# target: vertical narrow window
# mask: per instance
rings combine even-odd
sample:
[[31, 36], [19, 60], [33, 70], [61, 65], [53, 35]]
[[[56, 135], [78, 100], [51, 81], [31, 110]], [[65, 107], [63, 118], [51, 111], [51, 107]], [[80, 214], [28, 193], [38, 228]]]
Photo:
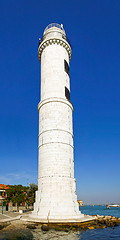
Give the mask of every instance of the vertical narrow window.
[[68, 88], [66, 86], [65, 89], [65, 94], [66, 98], [70, 101], [70, 92]]
[[64, 58], [64, 68], [65, 72], [69, 75], [69, 66], [66, 60]]

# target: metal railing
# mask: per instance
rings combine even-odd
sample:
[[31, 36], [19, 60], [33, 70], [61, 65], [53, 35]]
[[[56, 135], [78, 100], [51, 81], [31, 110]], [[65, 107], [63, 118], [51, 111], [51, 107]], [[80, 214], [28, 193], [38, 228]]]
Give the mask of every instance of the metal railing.
[[59, 25], [61, 24], [54, 23], [49, 24], [46, 28], [45, 27], [44, 34], [45, 34], [47, 30], [53, 27], [56, 27], [60, 29], [65, 33], [65, 31], [63, 27], [63, 24]]

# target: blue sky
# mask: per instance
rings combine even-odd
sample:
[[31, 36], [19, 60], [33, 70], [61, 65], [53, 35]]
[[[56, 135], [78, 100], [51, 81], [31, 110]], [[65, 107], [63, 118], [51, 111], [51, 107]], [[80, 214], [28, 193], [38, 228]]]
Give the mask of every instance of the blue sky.
[[0, 0], [0, 101], [0, 183], [9, 184], [21, 184], [26, 185], [32, 182], [37, 183], [38, 135], [38, 115], [37, 108], [40, 98], [40, 65], [37, 52], [39, 36], [41, 38], [45, 28], [49, 23], [56, 22], [64, 25], [65, 30], [72, 46], [72, 59], [70, 65], [71, 91], [71, 101], [74, 107], [73, 121], [74, 125], [75, 167], [75, 175], [77, 182], [77, 189], [78, 199], [83, 199], [84, 203], [120, 203], [120, 0], [78, 0], [70, 1], [62, 0], [58, 2], [54, 0], [48, 1], [34, 0], [8, 0], [4, 1]]

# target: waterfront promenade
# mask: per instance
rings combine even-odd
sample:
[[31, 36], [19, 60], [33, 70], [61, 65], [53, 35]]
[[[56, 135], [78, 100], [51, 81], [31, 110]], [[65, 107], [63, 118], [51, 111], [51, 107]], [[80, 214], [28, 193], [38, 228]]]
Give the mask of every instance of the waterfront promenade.
[[0, 213], [0, 222], [6, 222], [15, 220], [19, 220], [22, 216], [27, 217], [28, 214], [30, 214], [30, 212], [25, 212], [21, 214], [22, 213], [16, 212], [14, 212], [10, 211], [12, 212], [8, 211], [9, 212], [5, 211], [5, 212], [2, 213], [4, 214]]

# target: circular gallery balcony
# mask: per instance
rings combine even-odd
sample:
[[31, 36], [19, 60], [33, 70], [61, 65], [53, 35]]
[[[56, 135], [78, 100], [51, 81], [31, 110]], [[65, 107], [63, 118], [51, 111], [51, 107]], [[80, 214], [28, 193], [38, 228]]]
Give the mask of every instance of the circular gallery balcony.
[[[54, 32], [59, 32], [60, 36], [59, 34], [60, 39], [61, 37], [65, 40], [67, 41], [71, 48], [71, 44], [69, 40], [66, 35], [65, 31], [63, 27], [63, 24], [59, 25], [61, 24], [54, 23], [52, 23], [50, 24], [46, 27], [44, 31], [43, 36], [40, 40], [39, 38], [39, 44], [40, 46], [41, 42], [45, 40], [49, 33], [49, 37], [56, 37], [56, 33]], [[50, 31], [49, 32], [50, 29], [52, 30]], [[50, 28], [54, 28], [52, 29]], [[52, 36], [51, 34], [52, 32]]]

